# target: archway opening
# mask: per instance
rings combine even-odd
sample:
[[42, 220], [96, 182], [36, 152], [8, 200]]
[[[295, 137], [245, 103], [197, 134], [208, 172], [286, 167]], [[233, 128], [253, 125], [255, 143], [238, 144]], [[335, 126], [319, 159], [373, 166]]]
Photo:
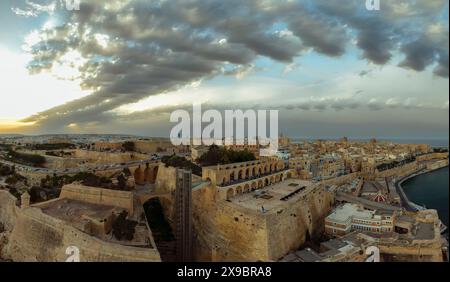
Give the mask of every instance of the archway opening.
[[233, 182], [235, 179], [235, 172], [233, 172], [235, 171], [231, 172], [230, 177], [230, 182]]
[[231, 200], [231, 199], [234, 195], [234, 190], [231, 188], [227, 190], [226, 200], [227, 198], [227, 200]]

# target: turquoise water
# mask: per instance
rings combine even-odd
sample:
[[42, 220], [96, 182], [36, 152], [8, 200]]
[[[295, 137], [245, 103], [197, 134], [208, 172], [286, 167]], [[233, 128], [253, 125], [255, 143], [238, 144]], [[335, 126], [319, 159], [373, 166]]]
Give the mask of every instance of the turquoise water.
[[439, 216], [443, 223], [449, 226], [449, 168], [448, 166], [441, 169], [414, 177], [403, 182], [402, 187], [409, 200], [418, 204], [424, 205], [428, 208], [438, 210]]

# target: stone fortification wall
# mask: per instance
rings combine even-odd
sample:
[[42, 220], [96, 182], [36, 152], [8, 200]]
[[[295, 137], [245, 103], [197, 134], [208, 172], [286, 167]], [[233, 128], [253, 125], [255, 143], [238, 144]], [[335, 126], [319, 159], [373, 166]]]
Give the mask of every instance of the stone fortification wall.
[[338, 177], [325, 180], [321, 181], [320, 183], [324, 185], [340, 185], [351, 182], [352, 181], [361, 175], [359, 172], [355, 172], [353, 173], [352, 173], [344, 175]]
[[9, 241], [3, 251], [3, 256], [14, 261], [42, 261], [46, 262], [57, 261], [64, 261], [70, 256], [66, 254], [66, 249], [70, 246], [75, 246], [80, 250], [80, 261], [160, 261], [160, 257], [157, 249], [147, 248], [142, 248], [117, 244], [103, 241], [95, 237], [89, 235], [67, 224], [63, 221], [42, 213], [40, 209], [31, 207], [22, 210], [18, 215], [16, 224], [9, 238]]
[[382, 171], [376, 171], [376, 177], [382, 178], [387, 177], [396, 177], [410, 174], [418, 170], [419, 166], [416, 160], [413, 162], [395, 168]]
[[289, 252], [298, 248], [304, 243], [308, 236], [313, 239], [323, 227], [323, 220], [330, 210], [332, 205], [332, 196], [322, 188], [316, 187], [303, 196], [288, 201], [278, 209], [263, 213], [259, 211], [247, 209], [231, 202], [216, 200], [216, 189], [209, 186], [193, 190], [193, 203], [194, 213], [193, 217], [194, 227], [194, 251], [196, 259], [204, 261], [273, 261], [277, 260]]
[[5, 230], [12, 230], [13, 226], [15, 225], [15, 221], [17, 216], [17, 212], [19, 208], [16, 204], [18, 200], [11, 194], [8, 191], [4, 190], [0, 190], [0, 222], [3, 226]]
[[117, 163], [125, 163], [130, 161], [141, 160], [146, 160], [150, 157], [148, 155], [132, 152], [134, 153], [128, 152], [123, 153], [113, 152], [115, 153], [109, 152], [104, 152], [85, 150], [74, 150], [74, 158], [81, 158], [89, 160], [90, 163], [102, 164]]
[[294, 251], [304, 244], [306, 240], [318, 238], [324, 229], [324, 220], [331, 210], [333, 202], [333, 197], [321, 187], [316, 187], [303, 196], [288, 201], [288, 204], [267, 215], [266, 222], [268, 237], [268, 245], [269, 259], [275, 261], [281, 258], [289, 252]]
[[448, 153], [429, 153], [431, 154], [426, 154], [419, 156], [416, 157], [416, 160], [420, 162], [421, 161], [427, 161], [435, 159], [448, 159]]
[[96, 204], [113, 206], [122, 208], [127, 210], [129, 214], [133, 214], [133, 196], [132, 192], [126, 191], [122, 191], [106, 189], [84, 186], [76, 184], [68, 184], [63, 187], [60, 194], [59, 198], [64, 198], [76, 200]]

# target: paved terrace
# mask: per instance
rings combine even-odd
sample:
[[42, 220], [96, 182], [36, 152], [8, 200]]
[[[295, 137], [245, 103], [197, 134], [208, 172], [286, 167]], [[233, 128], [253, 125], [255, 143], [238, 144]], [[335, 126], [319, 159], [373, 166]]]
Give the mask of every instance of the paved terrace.
[[[305, 194], [315, 187], [312, 182], [304, 180], [294, 179], [287, 179], [283, 181], [275, 184], [273, 184], [265, 187], [248, 193], [237, 195], [230, 199], [229, 201], [241, 207], [263, 213], [262, 207], [264, 207], [264, 213], [273, 210], [291, 200]], [[280, 200], [297, 191], [299, 191], [285, 200]], [[305, 188], [300, 190], [303, 186]]]
[[[62, 220], [81, 231], [85, 232], [84, 227], [87, 217], [101, 222], [108, 218], [113, 213], [118, 214], [124, 209], [107, 205], [95, 204], [71, 199], [59, 198], [57, 199], [33, 205], [31, 206], [41, 209], [42, 212], [52, 217]], [[156, 248], [149, 227], [143, 222], [138, 222], [141, 220], [137, 220], [138, 224], [136, 225], [133, 240], [129, 241], [119, 241], [112, 236], [112, 232], [101, 237], [99, 234], [91, 235], [105, 241], [123, 245], [150, 248]], [[130, 218], [135, 220], [135, 218]]]

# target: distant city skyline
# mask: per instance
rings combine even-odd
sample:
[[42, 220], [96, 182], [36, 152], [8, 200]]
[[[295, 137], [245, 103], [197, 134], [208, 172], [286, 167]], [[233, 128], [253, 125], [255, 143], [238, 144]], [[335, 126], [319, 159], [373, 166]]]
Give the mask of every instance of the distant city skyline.
[[365, 10], [365, 1], [356, 0], [338, 1], [329, 0], [201, 1], [143, 1], [139, 0], [81, 1], [80, 11], [67, 11], [59, 0], [4, 1], [0, 2], [0, 53], [2, 81], [0, 85], [0, 133], [42, 134], [73, 133], [116, 133], [168, 137], [172, 126], [168, 119], [173, 110], [191, 107], [193, 102], [202, 102], [215, 109], [279, 109], [279, 132], [294, 138], [354, 138], [448, 139], [449, 132], [448, 39], [448, 0], [412, 1], [381, 0], [381, 11]]

